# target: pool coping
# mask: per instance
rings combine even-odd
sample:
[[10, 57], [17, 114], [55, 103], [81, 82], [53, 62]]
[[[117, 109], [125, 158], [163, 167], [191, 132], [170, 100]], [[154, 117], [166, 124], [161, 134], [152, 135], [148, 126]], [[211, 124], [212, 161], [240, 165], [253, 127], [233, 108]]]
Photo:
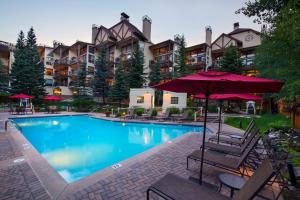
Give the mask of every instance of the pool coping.
[[[109, 166], [79, 180], [71, 183], [67, 183], [59, 174], [25, 137], [17, 128], [15, 123], [9, 123], [13, 126], [9, 126], [8, 133], [13, 139], [16, 144], [23, 154], [25, 159], [34, 171], [39, 179], [41, 183], [46, 190], [53, 199], [62, 199], [72, 193], [90, 185], [94, 184], [100, 180], [105, 178], [115, 173], [119, 173], [135, 163], [142, 160], [157, 153], [163, 149], [167, 148], [183, 140], [188, 137], [192, 134], [200, 134], [202, 133], [189, 132], [174, 139], [168, 143], [164, 143], [149, 149], [124, 160], [119, 162], [122, 166], [122, 167], [115, 169], [112, 168], [113, 165]], [[135, 123], [148, 123], [152, 124], [175, 125], [179, 124], [175, 122], [158, 122], [150, 121], [128, 120], [117, 119], [109, 118], [82, 113], [80, 114], [73, 114], [46, 115], [32, 116], [10, 117], [9, 119], [25, 118], [48, 117], [68, 116], [83, 115], [88, 115], [93, 118], [112, 121], [118, 122]], [[203, 126], [203, 123], [195, 123], [180, 123], [180, 125]], [[208, 123], [207, 129], [211, 131], [211, 132], [215, 132], [215, 128]]]

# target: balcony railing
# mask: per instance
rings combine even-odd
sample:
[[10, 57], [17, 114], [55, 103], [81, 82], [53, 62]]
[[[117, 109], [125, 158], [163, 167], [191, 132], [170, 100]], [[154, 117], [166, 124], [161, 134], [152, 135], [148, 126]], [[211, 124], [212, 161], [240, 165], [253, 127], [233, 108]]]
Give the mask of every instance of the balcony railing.
[[65, 65], [69, 65], [69, 63], [70, 63], [68, 58], [64, 58], [62, 59], [56, 59], [54, 62], [54, 66]]
[[155, 60], [160, 63], [166, 63], [173, 62], [173, 53], [171, 52], [172, 53], [161, 54], [157, 56], [155, 56]]

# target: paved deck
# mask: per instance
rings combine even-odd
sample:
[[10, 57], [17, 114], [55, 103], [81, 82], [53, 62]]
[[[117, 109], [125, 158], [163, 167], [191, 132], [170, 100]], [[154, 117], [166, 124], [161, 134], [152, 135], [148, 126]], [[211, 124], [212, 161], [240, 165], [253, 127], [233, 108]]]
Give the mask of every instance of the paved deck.
[[[191, 162], [192, 170], [186, 170], [186, 156], [193, 150], [199, 148], [201, 141], [201, 134], [188, 134], [181, 138], [176, 138], [172, 144], [168, 144], [157, 150], [152, 150], [151, 154], [147, 153], [140, 155], [139, 159], [129, 162], [122, 167], [108, 173], [104, 176], [93, 176], [81, 181], [70, 184], [66, 184], [62, 187], [60, 192], [54, 193], [49, 184], [49, 183], [43, 182], [44, 178], [35, 167], [26, 154], [26, 150], [16, 143], [10, 132], [4, 132], [4, 121], [9, 115], [1, 113], [0, 118], [0, 155], [0, 200], [5, 199], [95, 199], [99, 200], [114, 199], [146, 199], [146, 191], [149, 186], [164, 175], [170, 172], [186, 178], [190, 176], [198, 177], [198, 165]], [[217, 176], [221, 171], [219, 169], [205, 165], [204, 174], [204, 180], [218, 186]], [[222, 128], [227, 131], [239, 131], [226, 125]], [[228, 195], [228, 190], [223, 187], [222, 193]], [[210, 124], [210, 128], [216, 130], [216, 124]]]

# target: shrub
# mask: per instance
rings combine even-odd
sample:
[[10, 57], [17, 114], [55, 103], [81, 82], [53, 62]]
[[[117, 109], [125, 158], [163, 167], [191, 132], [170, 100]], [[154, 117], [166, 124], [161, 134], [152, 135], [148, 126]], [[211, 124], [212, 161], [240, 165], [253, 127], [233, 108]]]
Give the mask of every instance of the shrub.
[[116, 117], [122, 117], [123, 115], [123, 113], [122, 112], [118, 112], [116, 115]]
[[169, 110], [170, 110], [170, 114], [180, 114], [180, 109], [175, 107], [170, 107]]
[[153, 109], [151, 117], [152, 116], [157, 116], [157, 110], [155, 109]]
[[94, 99], [88, 98], [78, 98], [80, 99], [75, 99], [72, 104], [72, 107], [73, 105], [75, 111], [80, 112], [87, 112], [91, 111], [93, 107], [96, 103], [96, 102], [92, 100]]
[[144, 112], [144, 108], [135, 108], [135, 114], [138, 116], [142, 116], [142, 115]]
[[187, 109], [186, 111], [188, 116], [188, 120], [194, 120], [194, 110], [191, 109]]

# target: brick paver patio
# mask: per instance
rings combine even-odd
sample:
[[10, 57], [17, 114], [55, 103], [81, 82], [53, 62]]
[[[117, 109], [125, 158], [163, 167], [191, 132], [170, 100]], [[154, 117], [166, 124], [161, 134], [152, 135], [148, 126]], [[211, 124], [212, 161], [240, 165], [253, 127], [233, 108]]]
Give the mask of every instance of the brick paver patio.
[[[191, 162], [192, 170], [186, 170], [186, 157], [191, 151], [200, 147], [201, 139], [201, 134], [191, 134], [181, 139], [176, 141], [155, 153], [143, 159], [138, 160], [130, 165], [118, 169], [112, 174], [93, 183], [85, 185], [75, 190], [68, 185], [58, 194], [52, 195], [48, 193], [46, 187], [42, 184], [37, 175], [26, 159], [24, 161], [15, 163], [11, 161], [17, 158], [24, 158], [21, 152], [15, 146], [9, 134], [1, 132], [0, 135], [0, 200], [5, 199], [50, 199], [55, 196], [58, 199], [95, 199], [99, 200], [120, 199], [130, 199], [137, 200], [146, 198], [146, 191], [149, 186], [167, 173], [173, 173], [188, 179], [189, 176], [198, 177], [198, 164]], [[213, 167], [205, 166], [204, 180], [218, 186], [217, 175], [222, 171]], [[228, 191], [224, 186], [222, 193], [228, 195]], [[3, 130], [3, 122], [0, 126]]]

